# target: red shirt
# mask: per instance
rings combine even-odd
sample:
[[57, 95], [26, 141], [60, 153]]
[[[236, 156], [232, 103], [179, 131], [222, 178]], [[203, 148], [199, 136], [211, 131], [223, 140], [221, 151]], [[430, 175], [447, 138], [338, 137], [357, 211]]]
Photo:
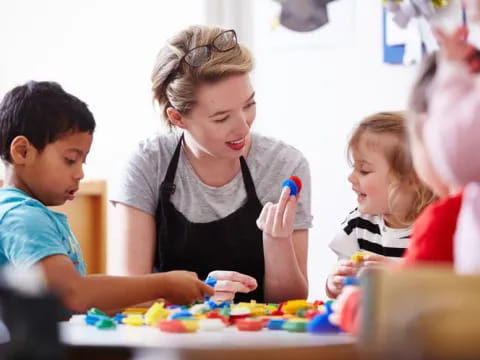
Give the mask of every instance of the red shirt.
[[419, 216], [414, 224], [410, 245], [404, 255], [403, 264], [408, 266], [420, 262], [444, 262], [453, 264], [453, 239], [456, 228], [457, 220], [461, 206], [463, 192], [459, 194], [437, 201], [429, 205]]
[[[414, 223], [410, 245], [404, 255], [401, 265], [406, 266], [414, 265], [419, 262], [440, 262], [453, 264], [453, 242], [457, 221], [461, 206], [463, 192], [459, 194], [437, 201], [427, 206]], [[356, 333], [359, 328], [359, 310], [361, 299], [360, 291], [355, 291], [346, 299], [340, 315], [340, 327], [346, 331]]]

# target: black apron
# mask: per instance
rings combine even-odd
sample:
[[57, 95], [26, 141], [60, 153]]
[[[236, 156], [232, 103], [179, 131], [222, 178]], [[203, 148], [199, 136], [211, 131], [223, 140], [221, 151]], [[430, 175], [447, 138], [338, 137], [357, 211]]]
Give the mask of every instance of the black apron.
[[248, 200], [236, 211], [221, 219], [206, 223], [192, 223], [170, 202], [170, 197], [175, 191], [174, 180], [179, 159], [183, 137], [182, 136], [175, 150], [160, 188], [160, 198], [156, 213], [157, 241], [154, 264], [156, 271], [185, 270], [196, 272], [200, 279], [205, 279], [210, 271], [217, 270], [231, 270], [252, 276], [257, 280], [258, 285], [257, 289], [247, 294], [237, 293], [235, 297], [235, 302], [255, 300], [259, 302], [264, 302], [264, 258], [262, 232], [256, 227], [256, 220], [261, 212], [262, 206], [256, 194], [255, 187], [249, 170], [244, 158], [240, 157], [241, 169]]

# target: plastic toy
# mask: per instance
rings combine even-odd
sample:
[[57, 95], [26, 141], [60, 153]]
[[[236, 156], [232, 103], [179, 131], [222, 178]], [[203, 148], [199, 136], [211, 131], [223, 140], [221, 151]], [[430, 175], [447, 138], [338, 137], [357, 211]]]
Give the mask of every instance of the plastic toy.
[[302, 187], [302, 183], [300, 179], [296, 176], [291, 176], [289, 179], [285, 180], [282, 184], [282, 188], [286, 186], [290, 188], [290, 195], [295, 196], [300, 193]]
[[[154, 303], [148, 310], [132, 308], [123, 313], [117, 314], [113, 317], [109, 317], [97, 309], [90, 309], [86, 315], [79, 315], [73, 316], [70, 322], [77, 324], [85, 324], [101, 329], [114, 329], [119, 326], [148, 326], [157, 327], [160, 331], [172, 333], [190, 333], [198, 331], [222, 331], [226, 328], [236, 327], [238, 331], [262, 331], [265, 327], [267, 331], [308, 332], [314, 334], [336, 333], [342, 330], [338, 327], [331, 324], [329, 319], [332, 312], [331, 306], [334, 300], [309, 302], [305, 300], [291, 300], [278, 304], [266, 304], [253, 301], [235, 304], [229, 303], [216, 304], [214, 308], [209, 305], [210, 301], [190, 306], [165, 306], [164, 302]], [[346, 286], [359, 284], [357, 278], [353, 277], [345, 280]]]
[[345, 286], [358, 286], [360, 283], [358, 278], [353, 276], [349, 276], [344, 279], [343, 284]]
[[128, 315], [124, 318], [122, 319], [122, 323], [134, 326], [142, 326], [144, 322], [143, 323], [143, 319], [142, 315], [134, 314], [132, 315]]
[[206, 280], [204, 281], [206, 285], [210, 286], [211, 287], [215, 287], [216, 283], [217, 283], [217, 279], [216, 278], [212, 276], [208, 276]]
[[336, 326], [331, 324], [329, 320], [329, 316], [332, 312], [326, 312], [324, 313], [316, 316], [307, 324], [306, 328], [309, 333], [335, 333], [340, 332], [340, 329]]
[[273, 330], [282, 330], [283, 326], [283, 324], [288, 320], [282, 319], [270, 319], [266, 326], [267, 326], [268, 329]]
[[185, 325], [179, 320], [164, 320], [159, 322], [158, 327], [161, 331], [173, 333], [186, 333], [187, 329]]
[[104, 312], [98, 309], [93, 307], [94, 308], [92, 308], [87, 311], [87, 315], [96, 315], [107, 316]]
[[168, 309], [167, 311], [164, 307], [164, 303], [160, 303], [156, 302], [151, 306], [145, 314], [144, 317], [145, 324], [149, 325], [150, 326], [156, 326], [161, 320], [165, 320], [169, 314]]
[[263, 329], [264, 325], [264, 323], [262, 319], [240, 319], [236, 321], [235, 325], [239, 331], [259, 331]]
[[361, 251], [359, 251], [357, 252], [351, 256], [351, 260], [355, 265], [359, 266], [363, 263], [364, 259], [365, 253]]
[[106, 317], [97, 322], [95, 326], [96, 326], [97, 329], [112, 330], [116, 328], [116, 324], [115, 321], [107, 317]]
[[182, 310], [175, 312], [170, 315], [169, 315], [168, 319], [171, 320], [178, 319], [176, 320], [191, 319], [192, 317], [192, 313], [187, 310]]
[[306, 329], [308, 322], [302, 319], [297, 319], [299, 320], [290, 320], [285, 322], [282, 327], [283, 330], [287, 330], [289, 332], [306, 332]]

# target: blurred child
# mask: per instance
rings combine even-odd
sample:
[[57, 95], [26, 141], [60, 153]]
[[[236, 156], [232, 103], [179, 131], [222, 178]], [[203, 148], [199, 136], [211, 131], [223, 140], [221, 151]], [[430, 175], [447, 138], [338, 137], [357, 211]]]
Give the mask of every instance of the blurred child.
[[365, 250], [364, 265], [369, 266], [388, 263], [401, 258], [409, 244], [411, 231], [411, 225], [421, 210], [433, 200], [433, 193], [420, 181], [415, 173], [407, 145], [407, 126], [403, 114], [398, 112], [385, 112], [372, 115], [363, 120], [355, 130], [347, 146], [353, 163], [353, 170], [348, 179], [352, 183], [353, 189], [357, 194], [358, 208], [351, 212], [343, 224], [343, 231], [334, 238], [330, 245], [331, 249], [338, 255], [339, 261], [327, 280], [326, 288], [328, 296], [334, 298], [342, 291], [344, 277], [357, 274], [358, 268], [349, 258], [359, 250]]
[[147, 301], [164, 298], [173, 303], [186, 304], [213, 294], [213, 290], [197, 278], [196, 274], [184, 271], [175, 271], [131, 277], [117, 277], [102, 275], [85, 276], [85, 265], [79, 245], [71, 231], [66, 216], [51, 210], [46, 206], [57, 206], [74, 199], [80, 180], [84, 177], [83, 166], [92, 144], [95, 121], [86, 104], [66, 92], [57, 83], [32, 81], [9, 91], [0, 104], [0, 156], [5, 166], [5, 177], [4, 188], [0, 189], [0, 266], [9, 263], [18, 266], [30, 266], [37, 263], [42, 266], [48, 286], [59, 293], [67, 309], [76, 312], [83, 312], [92, 307], [110, 311]]
[[[458, 237], [457, 221], [461, 226], [462, 218], [459, 214], [461, 209], [464, 213], [463, 197], [464, 193], [459, 186], [463, 182], [453, 179], [475, 179], [474, 174], [480, 175], [478, 162], [473, 161], [465, 164], [466, 159], [457, 155], [474, 156], [470, 151], [473, 147], [478, 147], [478, 125], [472, 128], [470, 118], [473, 122], [474, 113], [470, 111], [463, 113], [459, 107], [448, 109], [443, 107], [443, 101], [454, 106], [450, 101], [460, 104], [467, 98], [450, 95], [450, 99], [444, 98], [439, 91], [459, 91], [453, 87], [447, 90], [443, 85], [442, 74], [434, 81], [438, 67], [436, 54], [430, 54], [425, 60], [410, 95], [409, 114], [411, 149], [416, 171], [420, 178], [441, 198], [426, 208], [415, 222], [410, 246], [405, 255], [402, 265], [411, 265], [428, 262], [452, 264], [454, 259], [454, 236]], [[358, 330], [360, 295], [358, 290], [340, 295], [334, 307], [337, 315], [333, 317], [345, 330], [354, 332]], [[453, 48], [444, 39], [442, 52], [448, 54]], [[478, 251], [472, 255], [478, 260]], [[452, 73], [446, 78], [458, 76]], [[466, 123], [469, 128], [469, 133], [465, 128]], [[455, 145], [450, 147], [450, 140]], [[443, 61], [448, 61], [445, 55]], [[443, 141], [440, 147], [440, 137]], [[444, 131], [448, 126], [449, 131]], [[478, 218], [474, 221], [478, 224]]]
[[468, 30], [464, 27], [460, 27], [454, 34], [447, 34], [438, 29], [437, 34], [442, 44], [442, 52], [432, 94], [431, 108], [429, 112], [429, 119], [425, 126], [425, 142], [432, 156], [433, 165], [448, 184], [458, 187], [464, 187], [462, 203], [455, 236], [454, 247], [455, 270], [462, 273], [480, 273], [480, 262], [477, 257], [480, 252], [480, 162], [476, 157], [480, 149], [480, 77], [478, 73], [480, 69], [480, 57], [477, 49], [466, 42]]

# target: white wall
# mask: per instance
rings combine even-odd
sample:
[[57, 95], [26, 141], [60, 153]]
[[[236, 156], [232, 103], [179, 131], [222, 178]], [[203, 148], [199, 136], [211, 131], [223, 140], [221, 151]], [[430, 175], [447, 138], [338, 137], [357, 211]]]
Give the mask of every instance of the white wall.
[[[349, 171], [345, 155], [345, 145], [352, 127], [363, 117], [375, 111], [403, 109], [415, 68], [382, 64], [381, 42], [381, 2], [377, 0], [337, 0], [330, 4], [332, 22], [320, 31], [332, 34], [309, 48], [279, 43], [270, 31], [276, 9], [272, 0], [242, 0], [241, 6], [238, 0], [113, 1], [16, 0], [2, 2], [0, 14], [0, 97], [13, 86], [31, 79], [47, 79], [57, 81], [89, 104], [97, 119], [98, 129], [87, 169], [87, 178], [107, 178], [112, 174], [130, 147], [140, 138], [154, 131], [159, 126], [159, 114], [152, 108], [149, 77], [156, 52], [167, 37], [190, 23], [212, 22], [238, 28], [240, 40], [253, 47], [257, 64], [254, 77], [257, 94], [258, 115], [255, 127], [260, 132], [281, 138], [303, 151], [310, 162], [312, 175], [314, 227], [311, 231], [309, 270], [312, 299], [324, 297], [323, 287], [326, 275], [335, 260], [326, 244], [340, 228], [339, 224], [355, 205], [355, 200], [346, 178]], [[209, 4], [209, 12], [205, 13], [205, 3]]]
[[[404, 108], [409, 87], [415, 72], [415, 68], [382, 64], [381, 17], [381, 1], [371, 0], [345, 0], [329, 3], [331, 23], [320, 30], [328, 33], [329, 37], [318, 36], [318, 44], [308, 49], [300, 42], [283, 47], [271, 32], [271, 15], [275, 10], [275, 4], [270, 1], [256, 2], [255, 31], [254, 43], [257, 65], [255, 76], [258, 107], [257, 130], [282, 138], [302, 150], [311, 163], [314, 225], [310, 235], [309, 269], [310, 298], [324, 298], [324, 285], [327, 274], [336, 260], [327, 245], [337, 231], [341, 230], [340, 223], [356, 204], [350, 185], [347, 181], [349, 169], [346, 159], [346, 142], [354, 124], [370, 113], [385, 110], [398, 110]], [[335, 26], [338, 20], [340, 27]]]
[[[97, 121], [95, 139], [86, 169], [86, 177], [107, 178], [137, 140], [157, 129], [160, 122], [159, 116], [152, 106], [150, 84], [150, 74], [156, 54], [167, 38], [187, 25], [205, 22], [205, 1], [191, 0], [160, 1], [156, 0], [129, 1], [125, 0], [78, 0], [74, 1], [52, 0], [17, 0], [0, 2], [0, 97], [13, 87], [31, 79], [57, 81], [67, 90], [88, 103]], [[0, 165], [0, 178], [4, 170]]]

